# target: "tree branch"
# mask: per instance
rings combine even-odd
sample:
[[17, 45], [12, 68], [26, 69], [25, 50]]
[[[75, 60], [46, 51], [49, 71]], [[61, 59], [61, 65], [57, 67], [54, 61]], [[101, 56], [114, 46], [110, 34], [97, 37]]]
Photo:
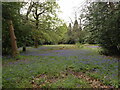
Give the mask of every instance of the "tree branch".
[[30, 13], [35, 3], [34, 2], [30, 2], [30, 6], [29, 6], [27, 11], [26, 18], [28, 21], [28, 16]]
[[45, 11], [44, 9], [41, 13], [37, 14], [38, 16], [44, 13]]
[[33, 16], [36, 20], [37, 18], [35, 17], [35, 13], [33, 11]]

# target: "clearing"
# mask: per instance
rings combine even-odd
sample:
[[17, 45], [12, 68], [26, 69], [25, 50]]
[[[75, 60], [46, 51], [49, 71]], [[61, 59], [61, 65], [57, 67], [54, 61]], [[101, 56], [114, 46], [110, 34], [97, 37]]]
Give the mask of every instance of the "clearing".
[[45, 45], [38, 48], [36, 48], [28, 47], [26, 52], [21, 52], [19, 56], [15, 59], [7, 57], [3, 57], [3, 71], [2, 75], [3, 83], [3, 88], [118, 88], [119, 84], [118, 83], [118, 64], [119, 60], [117, 58], [109, 57], [103, 55], [99, 55], [98, 51], [100, 47], [92, 45], [83, 45], [79, 46], [71, 45]]

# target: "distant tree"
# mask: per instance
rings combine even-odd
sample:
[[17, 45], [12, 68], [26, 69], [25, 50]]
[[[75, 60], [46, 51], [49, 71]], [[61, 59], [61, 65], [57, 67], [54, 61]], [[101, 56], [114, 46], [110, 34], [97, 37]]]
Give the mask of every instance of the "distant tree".
[[77, 43], [79, 42], [80, 29], [79, 28], [78, 22], [79, 21], [75, 20], [72, 33], [72, 36], [76, 44]]
[[68, 29], [68, 43], [79, 43], [80, 41], [80, 37], [81, 39], [80, 35], [81, 31], [81, 26], [79, 25], [77, 20], [76, 19], [72, 28], [71, 23], [69, 24]]
[[74, 41], [72, 35], [72, 28], [73, 28], [71, 24], [72, 23], [69, 23], [67, 35], [67, 39], [68, 43], [73, 43]]
[[68, 35], [71, 36], [72, 31], [72, 27], [71, 23], [69, 23], [68, 30]]
[[58, 43], [65, 43], [66, 41], [67, 28], [67, 26], [64, 22], [63, 25], [60, 26], [55, 29], [57, 29], [56, 32], [58, 40]]

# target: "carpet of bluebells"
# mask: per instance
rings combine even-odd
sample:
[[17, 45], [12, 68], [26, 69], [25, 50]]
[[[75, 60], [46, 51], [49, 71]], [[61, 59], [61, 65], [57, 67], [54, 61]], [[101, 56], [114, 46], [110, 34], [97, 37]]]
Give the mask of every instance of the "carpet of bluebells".
[[[18, 58], [20, 59], [15, 60], [11, 58], [3, 57], [3, 73], [2, 71], [3, 79], [3, 87], [6, 88], [31, 88], [31, 82], [30, 82], [36, 75], [41, 74], [46, 74], [50, 76], [59, 76], [59, 73], [64, 71], [67, 69], [65, 68], [70, 68], [77, 72], [83, 72], [90, 76], [100, 80], [102, 82], [106, 85], [110, 85], [116, 87], [117, 89], [118, 85], [118, 64], [120, 61], [119, 59], [111, 57], [108, 57], [103, 55], [99, 55], [96, 50], [100, 47], [98, 46], [88, 46], [85, 48], [72, 48], [63, 49], [53, 46], [42, 46], [36, 49], [34, 48], [30, 48], [26, 51], [28, 52], [22, 52], [20, 56]], [[64, 48], [66, 47], [61, 46]]]

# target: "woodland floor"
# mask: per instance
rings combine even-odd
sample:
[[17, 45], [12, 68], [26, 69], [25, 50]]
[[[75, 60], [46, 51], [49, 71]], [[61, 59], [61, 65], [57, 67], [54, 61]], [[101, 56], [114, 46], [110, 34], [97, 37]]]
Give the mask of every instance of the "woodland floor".
[[[106, 56], [102, 55], [99, 55], [98, 51], [100, 48], [99, 46], [89, 45], [79, 46], [79, 48], [74, 45], [46, 45], [42, 46], [38, 47], [40, 48], [27, 47], [27, 51], [25, 52], [21, 52], [19, 56], [15, 59], [6, 57], [3, 57], [3, 88], [117, 88], [119, 87], [118, 78], [118, 66], [119, 60], [116, 58]], [[21, 50], [21, 49], [22, 48], [18, 49]]]

